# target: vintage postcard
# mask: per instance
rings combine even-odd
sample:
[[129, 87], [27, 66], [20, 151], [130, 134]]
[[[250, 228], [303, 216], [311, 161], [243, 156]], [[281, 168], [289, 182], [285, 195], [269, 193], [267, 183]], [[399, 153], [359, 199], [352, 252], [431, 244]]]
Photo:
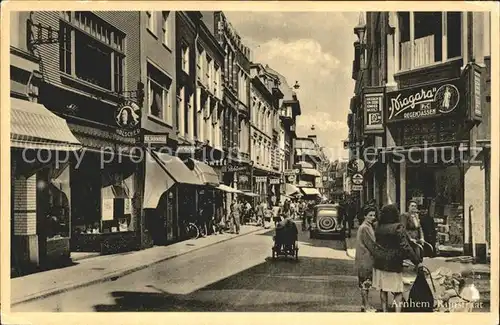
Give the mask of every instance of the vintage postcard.
[[14, 1], [2, 4], [1, 223], [1, 317], [4, 324], [36, 324], [113, 322], [117, 324], [180, 323], [204, 324], [344, 322], [363, 323], [412, 323], [417, 312], [421, 322], [498, 324], [498, 300], [499, 130], [498, 71], [499, 7], [493, 2], [132, 2]]

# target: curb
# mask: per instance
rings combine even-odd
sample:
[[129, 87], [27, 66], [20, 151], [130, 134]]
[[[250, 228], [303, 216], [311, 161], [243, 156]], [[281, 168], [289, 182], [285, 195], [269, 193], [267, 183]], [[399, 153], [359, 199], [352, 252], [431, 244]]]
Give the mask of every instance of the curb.
[[187, 251], [175, 254], [161, 258], [150, 263], [141, 265], [127, 269], [115, 271], [100, 278], [78, 283], [71, 284], [65, 287], [46, 291], [22, 298], [16, 301], [11, 301], [11, 307], [36, 300], [66, 292], [76, 289], [90, 286], [94, 284], [117, 280], [119, 278], [144, 269], [176, 257], [182, 256], [202, 249], [216, 245], [230, 240], [248, 235], [261, 231], [269, 231], [269, 229], [256, 229], [246, 233], [237, 235], [214, 242], [204, 246], [197, 247]]

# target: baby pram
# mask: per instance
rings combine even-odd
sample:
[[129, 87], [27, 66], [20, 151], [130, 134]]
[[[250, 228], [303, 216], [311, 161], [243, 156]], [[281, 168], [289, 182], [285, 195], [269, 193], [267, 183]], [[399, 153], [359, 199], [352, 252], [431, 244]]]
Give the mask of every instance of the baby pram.
[[288, 256], [295, 257], [295, 260], [298, 260], [298, 250], [299, 250], [297, 241], [298, 237], [298, 232], [296, 224], [290, 220], [286, 220], [277, 224], [275, 237], [274, 235], [273, 238], [274, 243], [272, 249], [272, 258], [274, 259], [279, 256], [283, 256], [288, 257]]
[[[432, 273], [427, 267], [423, 266], [420, 270], [417, 271], [417, 276], [411, 287], [408, 298], [405, 304], [404, 312], [471, 312], [475, 304], [479, 299], [479, 293], [474, 286], [465, 286], [465, 280], [462, 274], [458, 273], [454, 273], [449, 269], [441, 267]], [[439, 284], [436, 287], [435, 283]]]

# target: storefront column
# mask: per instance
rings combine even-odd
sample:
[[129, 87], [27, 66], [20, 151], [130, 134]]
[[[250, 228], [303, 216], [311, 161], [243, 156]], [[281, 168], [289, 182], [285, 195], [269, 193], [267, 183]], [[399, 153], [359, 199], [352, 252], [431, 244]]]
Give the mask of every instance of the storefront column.
[[19, 263], [24, 266], [26, 263], [28, 267], [35, 267], [39, 265], [40, 261], [39, 247], [37, 231], [37, 206], [36, 202], [37, 196], [37, 178], [36, 173], [28, 177], [22, 176], [13, 177], [14, 185], [14, 202], [13, 211], [14, 216], [13, 220], [14, 236], [13, 240], [17, 242], [16, 246], [19, 250], [18, 255], [21, 259]]
[[375, 169], [373, 169], [372, 182], [373, 180], [373, 199], [377, 201], [377, 204], [379, 204], [378, 199], [378, 187], [376, 173], [377, 170]]
[[400, 163], [399, 174], [400, 194], [400, 212], [402, 213], [406, 212], [406, 200], [407, 202], [406, 193], [406, 163], [407, 162], [403, 161]]
[[[485, 213], [486, 209], [485, 202], [486, 195], [485, 190], [485, 174], [480, 165], [471, 165], [466, 167], [464, 181], [464, 253], [471, 253], [482, 261], [486, 260], [487, 251], [486, 236], [486, 230]], [[472, 242], [470, 242], [470, 235], [472, 235]], [[472, 229], [470, 229], [470, 225], [472, 225]]]
[[393, 163], [389, 162], [386, 165], [386, 183], [384, 199], [384, 204], [392, 204], [396, 203], [396, 177], [393, 165]]

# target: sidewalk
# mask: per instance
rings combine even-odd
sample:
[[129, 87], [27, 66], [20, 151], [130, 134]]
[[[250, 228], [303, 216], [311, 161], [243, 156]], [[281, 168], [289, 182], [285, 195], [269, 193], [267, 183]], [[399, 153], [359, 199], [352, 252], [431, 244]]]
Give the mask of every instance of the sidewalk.
[[95, 257], [79, 260], [76, 265], [64, 268], [37, 273], [17, 278], [11, 280], [11, 305], [14, 305], [90, 285], [102, 282], [113, 280], [163, 261], [242, 236], [257, 232], [265, 232], [270, 230], [252, 226], [242, 226], [239, 234], [219, 234], [193, 240], [187, 240], [167, 246], [156, 246], [145, 250]]
[[[491, 266], [488, 264], [474, 264], [470, 262], [460, 262], [461, 258], [451, 257], [436, 257], [432, 258], [424, 258], [423, 263], [432, 273], [440, 268], [450, 269], [452, 273], [460, 273], [462, 274], [471, 272], [475, 273], [474, 283], [479, 291], [481, 296], [481, 300], [484, 306], [480, 311], [485, 311], [490, 305]], [[346, 238], [346, 255], [354, 260], [356, 249], [355, 251], [356, 235], [357, 229], [353, 229], [351, 238]], [[405, 298], [411, 286], [416, 277], [416, 274], [412, 267], [406, 267], [403, 273], [403, 277], [406, 289]], [[373, 303], [378, 303], [379, 299], [378, 295], [372, 292], [371, 294]], [[465, 257], [463, 260], [467, 260]]]

